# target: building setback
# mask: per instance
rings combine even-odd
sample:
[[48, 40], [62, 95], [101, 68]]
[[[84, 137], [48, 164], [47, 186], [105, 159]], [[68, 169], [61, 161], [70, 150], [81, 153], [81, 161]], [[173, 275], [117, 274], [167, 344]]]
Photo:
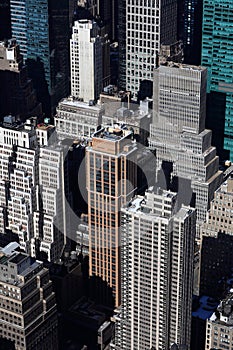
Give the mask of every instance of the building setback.
[[[206, 212], [209, 208], [209, 204], [214, 194], [214, 192], [221, 182], [222, 174], [219, 170], [219, 159], [216, 153], [215, 147], [211, 146], [211, 131], [205, 129], [206, 102], [206, 90], [207, 70], [200, 66], [194, 66], [168, 62], [154, 70], [154, 86], [153, 121], [150, 127], [149, 147], [156, 152], [156, 158], [157, 164], [156, 171], [158, 180], [158, 172], [163, 170], [165, 178], [166, 171], [170, 171], [168, 181], [173, 182], [175, 189], [178, 193], [181, 202], [194, 205], [197, 210], [197, 222], [198, 226], [204, 222], [206, 217]], [[188, 181], [189, 183], [182, 185], [182, 181]], [[178, 181], [179, 190], [174, 182]], [[197, 232], [197, 238], [199, 238], [199, 229]], [[185, 191], [182, 190], [185, 185]]]
[[14, 242], [4, 248], [0, 248], [0, 334], [1, 338], [7, 339], [13, 341], [16, 350], [25, 350], [36, 349], [40, 350], [53, 349], [58, 349], [58, 323], [55, 296], [52, 287], [52, 283], [49, 278], [49, 273], [47, 269], [43, 267], [43, 263], [32, 258], [26, 254], [16, 251], [18, 244]]
[[115, 341], [112, 345], [112, 349], [123, 350], [169, 349], [173, 343], [190, 346], [192, 292], [193, 258], [192, 260], [194, 246], [196, 213], [193, 208], [183, 206], [177, 211], [177, 194], [159, 189], [155, 193], [152, 186], [146, 193], [144, 197], [136, 197], [127, 205], [122, 208], [121, 235], [121, 282], [122, 304], [116, 317]]

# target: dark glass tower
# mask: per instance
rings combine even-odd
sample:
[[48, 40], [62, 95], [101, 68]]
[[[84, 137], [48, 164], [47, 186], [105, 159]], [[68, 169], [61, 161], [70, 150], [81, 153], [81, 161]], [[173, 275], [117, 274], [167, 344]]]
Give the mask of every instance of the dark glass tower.
[[44, 113], [49, 114], [54, 111], [57, 104], [60, 99], [68, 95], [69, 59], [69, 0], [62, 0], [58, 2], [51, 0], [39, 0], [35, 2], [34, 0], [11, 0], [12, 36], [16, 38], [21, 47], [21, 51], [28, 65], [29, 73], [33, 81], [34, 86], [37, 92], [38, 98], [42, 104]]
[[178, 0], [177, 5], [178, 3], [178, 18], [177, 22], [178, 26], [178, 38], [183, 41], [184, 49], [184, 59], [185, 63], [190, 64], [199, 65], [201, 61], [201, 49], [202, 27], [202, 14], [203, 0]]
[[10, 17], [10, 0], [0, 0], [0, 40], [2, 40], [11, 38], [11, 29], [10, 22], [11, 24]]

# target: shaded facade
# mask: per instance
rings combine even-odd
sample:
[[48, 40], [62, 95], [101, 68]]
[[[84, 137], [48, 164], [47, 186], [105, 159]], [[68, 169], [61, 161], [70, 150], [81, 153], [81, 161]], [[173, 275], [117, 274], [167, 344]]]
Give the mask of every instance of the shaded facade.
[[63, 0], [58, 2], [51, 0], [40, 0], [36, 2], [29, 0], [24, 0], [16, 1], [10, 0], [11, 7], [12, 31], [12, 36], [17, 39], [22, 51], [24, 58], [27, 62], [30, 77], [32, 78], [34, 87], [36, 89], [39, 101], [42, 103], [43, 111], [47, 114], [54, 112], [55, 106], [61, 98], [67, 96], [69, 91], [68, 78], [69, 80], [69, 48], [68, 44], [69, 38], [69, 4], [68, 0]]
[[23, 62], [23, 58], [20, 52], [20, 47], [13, 38], [11, 40], [0, 42], [0, 78], [1, 82], [0, 89], [0, 115], [2, 118], [8, 114], [12, 114], [22, 121], [31, 116], [42, 116], [42, 111], [41, 104], [38, 102], [35, 91], [32, 84], [32, 80], [28, 76], [28, 69]]

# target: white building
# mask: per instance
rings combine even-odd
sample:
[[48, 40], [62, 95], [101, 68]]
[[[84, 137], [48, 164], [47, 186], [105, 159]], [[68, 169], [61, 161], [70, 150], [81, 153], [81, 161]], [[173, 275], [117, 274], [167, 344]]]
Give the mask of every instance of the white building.
[[96, 132], [98, 126], [100, 126], [102, 122], [102, 117], [104, 113], [104, 109], [103, 105], [98, 104], [86, 103], [78, 100], [72, 97], [63, 99], [59, 103], [57, 109], [57, 113], [54, 118], [54, 122], [59, 140], [62, 140], [66, 138], [77, 139], [90, 138], [93, 133]]
[[137, 197], [122, 209], [121, 234], [121, 289], [122, 303], [116, 318], [115, 341], [111, 348], [119, 350], [128, 350], [169, 349], [172, 344], [189, 345], [190, 341], [191, 322], [193, 254], [194, 245], [196, 213], [193, 208], [183, 206], [180, 210], [177, 210], [177, 195], [171, 192], [158, 190], [156, 194], [151, 187], [143, 197]]
[[102, 38], [98, 35], [99, 29], [96, 23], [89, 20], [80, 20], [74, 22], [72, 37], [70, 41], [70, 51], [71, 73], [71, 96], [82, 99], [85, 103], [91, 100], [96, 100], [101, 92], [103, 75], [102, 70]]
[[[163, 169], [163, 163], [172, 163], [171, 180], [178, 179], [180, 187], [177, 191], [180, 198], [187, 204], [193, 203], [195, 197], [195, 207], [197, 210], [197, 220], [198, 228], [205, 220], [207, 211], [215, 190], [220, 185], [222, 178], [222, 172], [219, 171], [219, 158], [216, 153], [216, 148], [211, 145], [211, 130], [205, 130], [207, 69], [200, 66], [194, 66], [170, 62], [168, 62], [154, 70], [153, 122], [150, 127], [149, 145], [151, 149], [156, 151], [156, 174]], [[184, 180], [189, 182], [185, 187], [185, 191], [183, 191], [182, 182]], [[199, 238], [199, 231], [197, 231], [197, 238]], [[190, 194], [188, 194], [188, 186], [190, 189]]]
[[66, 214], [65, 187], [65, 181], [67, 180], [65, 156], [67, 150], [66, 146], [52, 145], [40, 149], [39, 168], [39, 189], [38, 194], [40, 197], [41, 203], [38, 197], [38, 209], [34, 214], [34, 243], [36, 240], [39, 242], [40, 250], [46, 253], [49, 261], [55, 261], [60, 258], [64, 245], [66, 242], [67, 229]]
[[233, 345], [233, 299], [232, 288], [229, 293], [225, 299], [221, 301], [217, 309], [207, 321], [206, 324], [206, 337], [205, 350], [217, 349], [220, 350], [228, 350], [232, 349]]
[[[32, 118], [24, 124], [18, 124], [12, 116], [7, 116], [4, 120], [3, 126], [0, 127], [0, 233], [4, 234], [7, 229], [18, 235], [19, 239], [20, 248], [31, 256], [35, 256], [41, 251], [46, 253], [50, 261], [54, 261], [59, 259], [65, 242], [66, 232], [65, 209], [65, 188], [67, 179], [66, 168], [65, 155], [68, 151], [66, 146], [48, 145], [54, 138], [49, 136], [55, 135], [54, 127], [41, 125], [36, 128], [36, 119]], [[41, 146], [39, 149], [38, 139]]]
[[[131, 91], [134, 99], [137, 99], [137, 94], [141, 80], [152, 80], [153, 75], [153, 71], [156, 65], [156, 57], [160, 50], [160, 44], [171, 44], [177, 41], [177, 0], [128, 0], [126, 8], [126, 59], [126, 90]], [[124, 40], [122, 37], [120, 40]]]

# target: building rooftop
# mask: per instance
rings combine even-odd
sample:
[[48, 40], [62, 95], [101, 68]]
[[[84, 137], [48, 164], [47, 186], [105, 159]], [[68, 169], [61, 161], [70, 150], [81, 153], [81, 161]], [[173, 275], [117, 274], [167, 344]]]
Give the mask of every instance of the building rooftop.
[[70, 98], [65, 98], [60, 101], [58, 107], [58, 109], [63, 107], [65, 106], [66, 108], [69, 107], [74, 110], [82, 109], [89, 110], [95, 112], [99, 112], [104, 109], [103, 105], [98, 104], [94, 104], [93, 100], [92, 102], [91, 100], [89, 103], [81, 101], [72, 97], [68, 97]]
[[37, 129], [42, 130], [47, 130], [55, 128], [53, 125], [47, 125], [43, 123], [37, 125]]
[[159, 68], [164, 66], [172, 68], [177, 68], [185, 70], [199, 71], [203, 71], [207, 70], [207, 68], [202, 66], [188, 65], [189, 64], [177, 63], [172, 61], [168, 61], [166, 62], [159, 67]]
[[1, 281], [9, 283], [20, 286], [23, 285], [26, 280], [31, 278], [43, 268], [43, 263], [32, 258], [28, 255], [24, 253], [14, 250], [14, 247], [17, 248], [20, 246], [15, 242], [13, 242], [8, 244], [5, 248], [0, 248], [0, 264], [5, 266], [4, 274], [0, 273], [0, 279]]
[[112, 126], [108, 126], [99, 130], [93, 134], [93, 137], [98, 138], [105, 139], [111, 141], [118, 141], [122, 139], [127, 138], [131, 135], [132, 135], [132, 131], [125, 127], [120, 125], [121, 124], [116, 124]]

